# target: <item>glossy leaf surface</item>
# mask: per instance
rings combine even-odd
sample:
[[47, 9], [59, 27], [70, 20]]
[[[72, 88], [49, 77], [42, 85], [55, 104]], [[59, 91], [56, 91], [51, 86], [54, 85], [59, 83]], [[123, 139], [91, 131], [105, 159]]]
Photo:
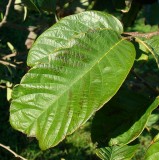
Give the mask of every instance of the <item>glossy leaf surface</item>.
[[111, 101], [106, 104], [102, 109], [97, 112], [94, 118], [92, 126], [92, 139], [95, 144], [97, 142], [99, 147], [102, 146], [122, 145], [127, 144], [131, 142], [137, 138], [143, 130], [151, 113], [154, 109], [158, 107], [159, 103], [159, 97], [157, 97], [155, 101], [152, 103], [152, 101], [145, 97], [131, 91], [128, 91], [124, 89], [121, 89], [111, 100]]
[[116, 146], [108, 147], [97, 149], [96, 155], [97, 154], [102, 160], [129, 160], [134, 156], [135, 152], [137, 149], [139, 145], [130, 146], [126, 145], [124, 146]]
[[101, 28], [110, 29], [114, 30], [120, 34], [124, 31], [121, 24], [118, 19], [108, 14], [102, 13], [104, 12], [93, 11], [89, 11], [87, 12], [83, 12], [79, 14], [73, 15], [66, 17], [61, 20], [56, 24], [43, 33], [36, 41], [34, 45], [30, 51], [29, 54], [27, 62], [29, 66], [33, 66], [38, 63], [40, 63], [40, 60], [52, 53], [57, 49], [61, 47], [67, 47], [68, 43], [68, 41], [72, 39], [76, 36], [80, 34], [86, 33], [87, 31]]
[[20, 131], [25, 133], [29, 136], [36, 136], [42, 149], [46, 149], [59, 143], [67, 135], [72, 133], [89, 119], [92, 114], [103, 106], [103, 104], [111, 99], [124, 81], [132, 66], [135, 58], [135, 51], [133, 45], [129, 42], [123, 39], [115, 32], [109, 29], [98, 30], [91, 31], [81, 34], [68, 42], [68, 47], [57, 50], [51, 54], [42, 59], [43, 64], [39, 64], [33, 67], [23, 78], [20, 85], [16, 86], [13, 91], [13, 99], [10, 111], [11, 112], [10, 121], [12, 126]]

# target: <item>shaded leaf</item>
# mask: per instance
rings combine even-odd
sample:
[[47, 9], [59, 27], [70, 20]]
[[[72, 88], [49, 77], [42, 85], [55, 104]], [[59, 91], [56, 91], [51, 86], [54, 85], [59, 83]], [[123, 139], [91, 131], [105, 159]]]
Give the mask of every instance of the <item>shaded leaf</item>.
[[135, 152], [139, 146], [139, 145], [130, 146], [126, 145], [124, 146], [116, 146], [108, 147], [97, 149], [96, 154], [103, 160], [129, 160], [134, 156]]
[[72, 133], [89, 119], [94, 112], [102, 107], [104, 103], [105, 103], [111, 99], [117, 91], [125, 79], [133, 64], [135, 56], [135, 51], [133, 45], [129, 42], [123, 39], [114, 31], [110, 29], [99, 30], [89, 31], [80, 35], [69, 41], [68, 48], [62, 48], [56, 51], [42, 59], [43, 63], [35, 66], [23, 77], [21, 84], [15, 87], [13, 91], [13, 99], [10, 111], [10, 121], [12, 126], [18, 130], [25, 133], [29, 136], [36, 136], [42, 149], [46, 149], [59, 143], [67, 135]]
[[61, 47], [67, 47], [68, 41], [78, 35], [78, 34], [85, 33], [90, 30], [92, 30], [102, 28], [108, 28], [113, 30], [116, 31], [121, 34], [123, 30], [122, 26], [119, 20], [112, 16], [111, 15], [100, 12], [94, 11], [86, 11], [88, 12], [84, 12], [66, 17], [61, 20], [56, 24], [43, 33], [36, 41], [34, 45], [30, 51], [29, 54], [28, 58], [27, 63], [29, 66], [33, 66], [38, 63], [40, 62], [40, 60], [52, 53], [57, 49]]
[[104, 145], [122, 145], [127, 144], [131, 142], [137, 138], [143, 130], [151, 113], [159, 104], [159, 97], [157, 97], [155, 101], [152, 103], [152, 101], [145, 97], [141, 95], [128, 90], [122, 89], [114, 96], [114, 97], [111, 101], [106, 104], [102, 109], [97, 112], [94, 118], [92, 126], [92, 139], [95, 144], [97, 142], [99, 147]]
[[136, 38], [134, 42], [133, 42], [136, 52], [136, 61], [147, 61], [148, 59], [148, 55], [149, 51], [148, 51], [147, 47], [144, 47], [146, 46], [139, 42], [141, 41], [141, 40], [137, 38]]
[[158, 160], [159, 158], [159, 141], [158, 141], [154, 143], [148, 148], [148, 149], [145, 155], [145, 158], [143, 159], [148, 160]]

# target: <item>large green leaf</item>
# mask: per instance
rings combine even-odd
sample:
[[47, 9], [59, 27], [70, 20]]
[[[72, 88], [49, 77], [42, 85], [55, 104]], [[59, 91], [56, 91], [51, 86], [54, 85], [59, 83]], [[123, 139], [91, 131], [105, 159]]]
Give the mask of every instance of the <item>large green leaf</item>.
[[33, 67], [23, 78], [20, 85], [16, 86], [13, 91], [13, 99], [10, 111], [10, 121], [12, 126], [20, 131], [28, 134], [28, 136], [36, 136], [42, 149], [46, 149], [59, 143], [67, 135], [72, 133], [89, 119], [91, 115], [113, 97], [125, 79], [133, 64], [135, 56], [135, 51], [133, 45], [129, 42], [123, 39], [116, 32], [109, 29], [100, 29], [92, 31], [91, 30], [86, 33], [81, 34], [69, 41], [68, 48], [62, 48], [56, 51], [42, 59], [43, 64], [39, 64]]
[[145, 160], [158, 160], [159, 158], [159, 141], [157, 141], [151, 145], [148, 149], [145, 156]]
[[121, 23], [115, 17], [111, 16], [111, 15], [96, 11], [89, 11], [85, 12], [82, 12], [82, 13], [70, 16], [64, 18], [52, 27], [50, 28], [41, 35], [36, 41], [34, 45], [30, 51], [29, 54], [27, 62], [29, 66], [33, 66], [38, 63], [40, 62], [40, 60], [52, 53], [58, 48], [67, 46], [68, 40], [72, 39], [75, 36], [82, 33], [85, 33], [90, 30], [102, 28], [107, 28], [112, 29], [117, 32], [121, 34], [123, 30]]
[[135, 152], [139, 146], [139, 145], [130, 146], [126, 145], [124, 146], [116, 146], [108, 147], [97, 149], [96, 154], [103, 160], [129, 160], [134, 156]]
[[124, 145], [129, 143], [136, 139], [144, 129], [148, 119], [151, 113], [159, 104], [159, 97], [155, 98], [157, 99], [152, 103], [152, 101], [147, 98], [146, 97], [131, 91], [125, 89], [121, 89], [113, 98], [112, 100], [105, 105], [102, 109], [97, 112], [94, 118], [92, 126], [92, 139], [95, 144], [97, 142], [99, 147], [104, 145], [105, 146], [120, 145]]

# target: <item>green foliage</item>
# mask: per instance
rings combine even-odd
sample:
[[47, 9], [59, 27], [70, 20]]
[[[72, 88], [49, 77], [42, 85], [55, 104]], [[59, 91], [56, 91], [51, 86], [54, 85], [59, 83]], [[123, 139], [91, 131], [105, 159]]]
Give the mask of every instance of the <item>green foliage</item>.
[[[142, 160], [159, 159], [159, 148], [158, 144], [159, 134], [159, 69], [158, 36], [159, 38], [158, 25], [158, 10], [159, 2], [156, 0], [148, 1], [138, 0], [107, 0], [102, 2], [98, 0], [72, 0], [68, 1], [64, 0], [17, 0], [11, 3], [11, 1], [1, 0], [0, 5], [0, 93], [0, 121], [1, 129], [0, 146], [6, 145], [11, 147], [14, 151], [27, 158], [37, 160], [65, 159], [74, 160], [74, 159], [91, 160], [101, 159], [106, 160], [131, 160]], [[0, 159], [13, 159], [12, 155], [3, 148], [0, 152]], [[34, 138], [27, 138], [23, 134], [12, 129], [14, 128], [24, 133], [29, 137], [36, 137]], [[37, 36], [38, 37], [33, 46], [32, 45]], [[40, 148], [37, 146], [39, 141]]]
[[97, 155], [103, 160], [130, 160], [134, 155], [134, 154], [138, 147], [138, 145], [130, 146], [124, 145], [126, 146], [116, 146], [108, 147], [97, 149]]
[[155, 142], [149, 147], [145, 156], [145, 160], [157, 160], [159, 156], [159, 149], [158, 151], [159, 145], [159, 141], [158, 141], [156, 142]]
[[[69, 40], [63, 48], [56, 46], [56, 43], [52, 43], [56, 51], [49, 53], [50, 48], [45, 47], [45, 51], [49, 54], [39, 60], [41, 63], [34, 66], [23, 78], [20, 85], [15, 87], [13, 91], [10, 121], [13, 127], [31, 136], [36, 136], [42, 149], [46, 149], [57, 144], [67, 135], [73, 132], [88, 120], [92, 114], [111, 98], [118, 90], [131, 68], [135, 57], [135, 52], [133, 46], [127, 41], [121, 38], [115, 31], [107, 25], [104, 29], [91, 29], [85, 33], [80, 33]], [[37, 47], [40, 45], [35, 42], [33, 50], [43, 50]], [[96, 12], [90, 12], [89, 17], [96, 16]], [[41, 42], [45, 39], [46, 35], [41, 35]], [[114, 18], [110, 16], [111, 24], [113, 23]], [[78, 22], [73, 25], [78, 28]], [[110, 15], [102, 15], [107, 18]], [[89, 19], [85, 20], [89, 23]], [[52, 35], [52, 31], [48, 32]], [[126, 61], [123, 63], [122, 59]], [[100, 21], [97, 23], [102, 24]], [[116, 21], [114, 23], [116, 26]]]

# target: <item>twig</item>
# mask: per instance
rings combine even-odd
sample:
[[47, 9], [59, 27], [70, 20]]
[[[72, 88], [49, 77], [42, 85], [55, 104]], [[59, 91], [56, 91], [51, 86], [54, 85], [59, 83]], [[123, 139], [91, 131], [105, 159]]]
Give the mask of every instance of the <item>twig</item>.
[[4, 86], [5, 85], [0, 85], [0, 88], [4, 89], [8, 88], [12, 89], [12, 87]]
[[4, 88], [2, 89], [8, 88], [6, 86], [0, 85], [0, 88]]
[[9, 0], [7, 6], [6, 7], [6, 11], [3, 19], [0, 24], [0, 28], [1, 27], [7, 22], [7, 18], [9, 13], [10, 7], [12, 3], [12, 0]]
[[11, 63], [6, 61], [0, 60], [0, 63], [4, 65], [15, 67], [17, 66]]
[[12, 57], [14, 57], [18, 54], [15, 52], [13, 53], [5, 56], [1, 59], [5, 60]]
[[0, 146], [5, 149], [9, 151], [11, 153], [16, 157], [21, 159], [22, 160], [28, 160], [23, 157], [19, 155], [12, 150], [11, 150], [9, 146], [6, 146], [0, 143]]
[[140, 37], [147, 38], [147, 39], [152, 37], [156, 35], [159, 35], [159, 31], [155, 31], [155, 32], [144, 33], [134, 32], [124, 32], [123, 35], [128, 35], [128, 36], [124, 38], [126, 39], [130, 39], [136, 37]]

